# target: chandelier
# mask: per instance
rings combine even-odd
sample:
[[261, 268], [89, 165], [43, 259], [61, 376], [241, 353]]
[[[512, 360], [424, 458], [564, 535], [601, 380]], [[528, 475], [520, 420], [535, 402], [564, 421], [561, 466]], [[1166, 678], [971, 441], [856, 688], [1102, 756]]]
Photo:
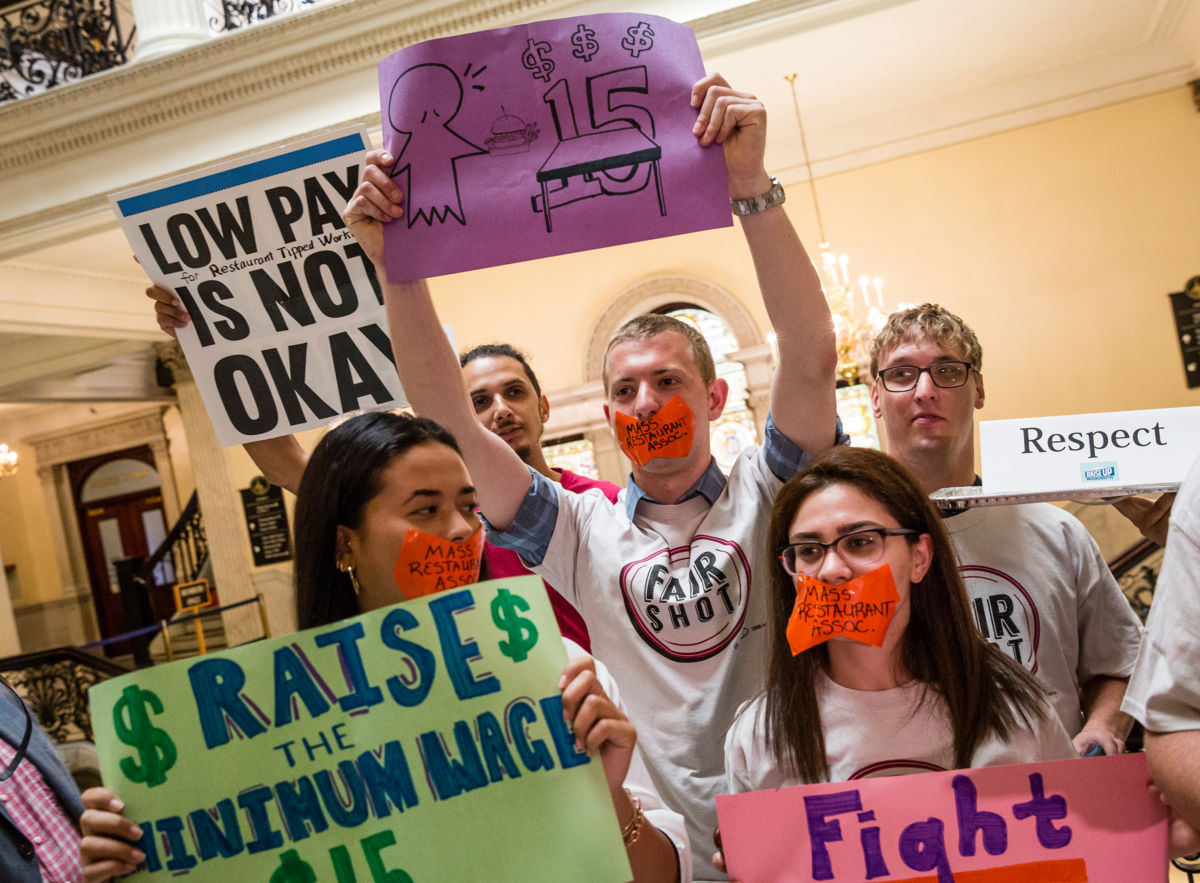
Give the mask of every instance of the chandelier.
[[857, 286], [851, 283], [848, 254], [834, 254], [826, 237], [800, 112], [795, 83], [797, 73], [784, 76], [790, 87], [820, 238], [820, 260], [818, 268], [834, 323], [838, 361], [837, 372], [840, 379], [851, 385], [859, 384], [869, 373], [871, 341], [885, 323], [887, 317], [882, 294], [883, 280], [879, 277], [858, 276]]
[[8, 477], [16, 473], [18, 462], [18, 455], [16, 451], [11, 449], [5, 444], [0, 444], [0, 478]]

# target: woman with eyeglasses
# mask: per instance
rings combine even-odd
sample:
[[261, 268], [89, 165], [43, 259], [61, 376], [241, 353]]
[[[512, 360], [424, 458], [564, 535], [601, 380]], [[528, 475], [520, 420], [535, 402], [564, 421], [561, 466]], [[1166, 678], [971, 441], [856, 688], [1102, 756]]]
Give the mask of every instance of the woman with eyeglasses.
[[765, 692], [742, 708], [726, 738], [727, 783], [730, 793], [867, 777], [1076, 757], [1064, 728], [1046, 704], [1044, 690], [1022, 667], [986, 642], [975, 629], [961, 579], [938, 513], [910, 474], [888, 455], [869, 449], [841, 447], [828, 451], [782, 488], [773, 511], [767, 546], [779, 557], [768, 562], [769, 661]]
[[[481, 522], [476, 507], [475, 490], [453, 435], [432, 420], [380, 411], [352, 417], [328, 432], [314, 450], [298, 490], [295, 516], [297, 611], [300, 628], [312, 628], [407, 600], [392, 573], [406, 543], [472, 545], [476, 565], [482, 552]], [[692, 863], [682, 816], [663, 806], [636, 746], [636, 732], [623, 710], [610, 674], [575, 644], [564, 639], [569, 660], [558, 682], [565, 716], [569, 716], [578, 746], [601, 760], [636, 881], [689, 881]], [[81, 856], [85, 883], [97, 883], [131, 871], [146, 857], [134, 845], [143, 833], [123, 814], [124, 804], [109, 790], [96, 787], [83, 795]]]

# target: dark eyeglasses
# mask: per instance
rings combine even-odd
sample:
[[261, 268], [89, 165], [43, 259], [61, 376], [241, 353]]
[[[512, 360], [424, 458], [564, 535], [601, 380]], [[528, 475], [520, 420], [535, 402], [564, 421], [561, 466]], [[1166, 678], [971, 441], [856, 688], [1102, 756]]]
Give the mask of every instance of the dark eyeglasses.
[[924, 368], [902, 365], [881, 369], [877, 375], [881, 380], [885, 389], [891, 392], [904, 392], [915, 388], [922, 373], [928, 373], [933, 383], [940, 388], [957, 388], [965, 385], [973, 368], [969, 362], [955, 361], [941, 361]]
[[25, 728], [23, 736], [12, 760], [3, 771], [0, 771], [0, 782], [7, 780], [12, 776], [21, 762], [25, 757], [32, 734], [33, 724], [28, 707], [5, 678], [0, 675], [0, 683], [15, 696], [24, 711], [25, 721]]
[[779, 559], [785, 571], [794, 578], [801, 571], [812, 574], [820, 567], [830, 549], [834, 549], [848, 565], [867, 565], [877, 562], [883, 555], [887, 536], [911, 536], [920, 534], [917, 530], [902, 528], [863, 528], [846, 534], [829, 543], [813, 540], [807, 540], [782, 546], [779, 552]]

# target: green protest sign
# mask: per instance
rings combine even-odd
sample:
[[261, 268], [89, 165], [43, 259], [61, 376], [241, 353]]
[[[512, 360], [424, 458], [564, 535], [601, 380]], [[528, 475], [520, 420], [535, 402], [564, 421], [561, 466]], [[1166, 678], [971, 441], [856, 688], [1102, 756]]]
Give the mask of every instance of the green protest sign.
[[601, 765], [574, 749], [574, 738], [564, 723], [557, 683], [566, 658], [545, 590], [535, 576], [482, 583], [430, 596], [311, 630], [138, 672], [95, 685], [90, 700], [102, 775], [143, 831], [146, 866], [130, 880], [164, 880], [186, 873], [189, 878], [285, 883], [417, 883], [452, 880], [564, 880], [610, 883], [632, 877]]

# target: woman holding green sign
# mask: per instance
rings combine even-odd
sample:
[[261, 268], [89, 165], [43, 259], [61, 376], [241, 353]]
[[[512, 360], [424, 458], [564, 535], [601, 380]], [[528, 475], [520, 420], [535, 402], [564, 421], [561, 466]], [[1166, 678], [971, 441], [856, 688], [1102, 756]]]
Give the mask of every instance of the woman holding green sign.
[[782, 488], [772, 514], [767, 545], [778, 557], [769, 564], [770, 654], [765, 692], [742, 708], [725, 740], [727, 787], [733, 793], [829, 781], [1077, 757], [1067, 734], [1045, 701], [1045, 690], [1017, 663], [985, 641], [973, 626], [970, 608], [940, 516], [911, 475], [891, 457], [872, 449], [840, 447], [826, 452]]
[[[471, 480], [453, 437], [435, 422], [405, 414], [378, 412], [353, 417], [327, 433], [313, 453], [297, 495], [295, 531], [298, 623], [305, 630], [441, 590], [478, 581], [483, 534]], [[566, 641], [569, 660], [559, 681], [564, 715], [572, 721], [577, 747], [600, 757], [636, 881], [690, 881], [691, 859], [682, 817], [661, 805], [636, 746], [636, 732], [623, 711], [608, 672], [573, 643]], [[134, 846], [143, 832], [122, 814], [123, 803], [105, 788], [85, 792], [81, 850], [86, 882], [95, 883], [132, 871], [146, 857]]]

